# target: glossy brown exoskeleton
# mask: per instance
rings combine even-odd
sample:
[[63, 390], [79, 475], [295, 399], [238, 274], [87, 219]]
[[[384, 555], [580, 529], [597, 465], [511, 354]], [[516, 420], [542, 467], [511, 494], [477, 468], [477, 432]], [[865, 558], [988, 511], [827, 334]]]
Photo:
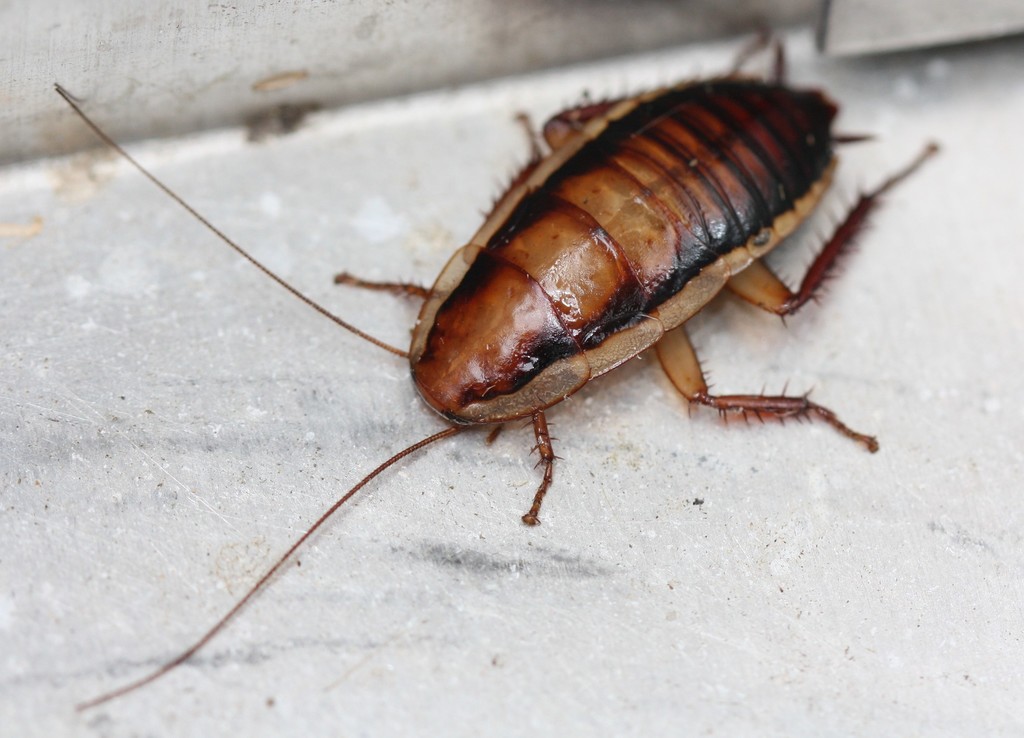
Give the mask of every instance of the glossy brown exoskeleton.
[[881, 193], [910, 169], [861, 199], [811, 267], [798, 293], [792, 293], [759, 260], [807, 218], [830, 183], [835, 163], [831, 125], [838, 108], [824, 94], [746, 78], [696, 82], [562, 113], [544, 127], [551, 154], [533, 163], [507, 192], [470, 243], [454, 255], [430, 291], [415, 328], [410, 355], [413, 377], [425, 401], [454, 423], [496, 423], [531, 417], [548, 474], [524, 520], [535, 525], [553, 457], [543, 411], [653, 345], [672, 382], [688, 399], [726, 411], [781, 417], [815, 415], [875, 451], [876, 439], [850, 430], [830, 411], [802, 397], [751, 395], [710, 396], [682, 325], [726, 286], [752, 303], [781, 315], [792, 313], [810, 298]]

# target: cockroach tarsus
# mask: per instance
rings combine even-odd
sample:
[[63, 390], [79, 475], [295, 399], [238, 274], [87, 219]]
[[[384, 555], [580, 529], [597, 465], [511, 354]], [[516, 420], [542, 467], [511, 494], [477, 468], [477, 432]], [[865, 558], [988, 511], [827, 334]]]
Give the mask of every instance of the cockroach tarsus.
[[731, 75], [691, 82], [628, 98], [586, 103], [553, 116], [542, 128], [549, 154], [531, 138], [532, 155], [471, 240], [450, 259], [431, 289], [400, 282], [369, 282], [342, 272], [335, 282], [423, 300], [409, 352], [381, 342], [309, 299], [259, 262], [139, 164], [83, 113], [75, 99], [58, 84], [57, 92], [98, 136], [231, 248], [288, 291], [342, 328], [410, 362], [416, 389], [450, 426], [413, 444], [379, 465], [324, 512], [217, 623], [185, 651], [144, 677], [77, 706], [84, 710], [141, 688], [184, 663], [214, 638], [343, 504], [385, 470], [423, 448], [473, 426], [494, 425], [488, 444], [507, 421], [522, 419], [532, 423], [542, 478], [523, 523], [536, 526], [545, 494], [552, 485], [555, 453], [545, 413], [589, 382], [652, 347], [671, 382], [689, 403], [748, 418], [817, 418], [874, 453], [877, 439], [849, 428], [833, 412], [801, 395], [711, 394], [684, 324], [724, 288], [760, 308], [781, 316], [791, 315], [818, 295], [822, 285], [882, 197], [938, 150], [931, 142], [915, 160], [859, 199], [810, 265], [799, 287], [793, 292], [760, 260], [811, 214], [830, 183], [835, 164], [833, 145], [863, 140], [865, 136], [833, 134], [830, 127], [838, 107], [819, 91], [791, 89], [782, 83], [785, 63], [778, 46], [773, 77], [765, 81], [740, 76], [737, 71], [749, 52], [743, 51]]

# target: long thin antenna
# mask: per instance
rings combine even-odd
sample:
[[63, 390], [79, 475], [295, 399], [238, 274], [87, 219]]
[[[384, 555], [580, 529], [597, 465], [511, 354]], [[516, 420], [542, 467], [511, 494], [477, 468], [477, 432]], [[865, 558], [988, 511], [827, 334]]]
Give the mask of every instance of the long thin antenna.
[[261, 591], [286, 562], [335, 512], [361, 489], [385, 470], [404, 458], [437, 441], [455, 435], [464, 430], [465, 426], [452, 426], [420, 441], [394, 455], [367, 475], [339, 499], [310, 526], [225, 615], [191, 646], [173, 659], [147, 675], [124, 686], [77, 705], [75, 710], [83, 711], [97, 706], [136, 690], [158, 679], [187, 661], [221, 631], [257, 593]]
[[263, 273], [304, 303], [349, 332], [391, 353], [404, 358], [408, 358], [407, 352], [392, 346], [364, 332], [335, 315], [299, 291], [265, 266], [208, 220], [131, 156], [83, 112], [72, 95], [59, 84], [55, 84], [55, 90], [94, 133], [104, 143], [118, 153], [156, 186], [188, 212], [226, 244]]

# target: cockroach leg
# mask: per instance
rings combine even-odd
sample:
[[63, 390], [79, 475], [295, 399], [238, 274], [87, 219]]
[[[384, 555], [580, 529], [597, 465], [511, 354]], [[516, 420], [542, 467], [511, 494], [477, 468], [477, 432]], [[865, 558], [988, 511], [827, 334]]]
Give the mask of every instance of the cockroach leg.
[[741, 74], [743, 67], [755, 56], [766, 48], [771, 42], [772, 37], [770, 30], [765, 27], [760, 27], [753, 38], [742, 46], [736, 54], [727, 76], [736, 76]]
[[787, 67], [785, 50], [785, 46], [779, 39], [774, 39], [772, 44], [773, 50], [773, 63], [770, 80], [777, 84], [784, 84], [787, 76]]
[[831, 276], [840, 256], [847, 251], [852, 242], [865, 226], [870, 215], [880, 202], [882, 196], [917, 170], [924, 162], [938, 151], [938, 144], [930, 143], [910, 164], [887, 179], [876, 189], [861, 196], [846, 218], [842, 221], [808, 269], [798, 290], [794, 293], [787, 287], [762, 262], [754, 262], [742, 272], [730, 278], [727, 287], [736, 294], [756, 306], [779, 315], [791, 315], [810, 300], [815, 299], [823, 283]]
[[771, 48], [773, 56], [773, 64], [772, 71], [768, 78], [772, 83], [781, 84], [785, 81], [785, 68], [786, 70], [784, 44], [772, 34], [771, 29], [766, 26], [761, 26], [754, 37], [737, 52], [729, 72], [728, 77], [742, 76], [744, 67], [756, 56], [766, 49]]
[[333, 277], [334, 284], [341, 284], [374, 291], [389, 292], [395, 295], [425, 299], [429, 296], [431, 290], [415, 284], [398, 282], [379, 282], [364, 280], [345, 272], [340, 272]]
[[535, 413], [532, 417], [535, 436], [537, 444], [536, 448], [540, 455], [540, 463], [544, 465], [544, 471], [541, 483], [535, 494], [530, 510], [522, 518], [524, 523], [531, 526], [538, 525], [540, 521], [538, 516], [545, 495], [553, 480], [553, 468], [555, 457], [545, 416], [542, 411]]
[[488, 446], [492, 445], [497, 439], [502, 431], [504, 427], [503, 425], [496, 425], [488, 434], [485, 440], [485, 444]]
[[516, 122], [522, 127], [526, 136], [530, 150], [530, 161], [538, 161], [542, 158], [543, 154], [540, 144], [540, 137], [529, 115], [524, 112], [518, 112], [515, 117]]
[[757, 260], [752, 262], [741, 272], [731, 277], [726, 285], [730, 291], [748, 302], [766, 311], [781, 314], [780, 310], [794, 297], [793, 293], [771, 270], [763, 261]]
[[753, 416], [762, 421], [766, 418], [774, 418], [783, 421], [790, 418], [818, 417], [847, 437], [863, 445], [873, 454], [879, 447], [877, 440], [872, 436], [856, 432], [840, 421], [833, 411], [810, 401], [806, 395], [797, 396], [753, 394], [749, 395], [710, 395], [699, 361], [683, 326], [665, 334], [656, 346], [656, 353], [664, 370], [675, 387], [688, 401], [714, 408], [722, 414], [733, 413], [746, 417]]

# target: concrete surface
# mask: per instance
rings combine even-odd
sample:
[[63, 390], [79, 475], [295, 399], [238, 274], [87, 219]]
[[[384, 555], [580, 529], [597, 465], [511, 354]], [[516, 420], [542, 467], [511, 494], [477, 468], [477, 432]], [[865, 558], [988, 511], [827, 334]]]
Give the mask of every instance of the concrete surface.
[[[0, 361], [0, 733], [6, 736], [260, 735], [1021, 735], [1024, 731], [1022, 448], [1024, 444], [1024, 274], [1023, 43], [1019, 40], [856, 62], [815, 59], [809, 32], [790, 45], [793, 84], [825, 86], [844, 105], [839, 130], [877, 133], [877, 141], [845, 148], [832, 215], [936, 138], [943, 154], [895, 192], [822, 302], [783, 324], [726, 298], [694, 319], [693, 336], [720, 391], [810, 390], [855, 428], [877, 434], [883, 447], [875, 457], [820, 424], [725, 425], [709, 412], [687, 410], [649, 356], [632, 362], [550, 412], [560, 460], [539, 529], [519, 524], [537, 481], [529, 430], [512, 426], [490, 448], [479, 431], [446, 441], [401, 465], [358, 496], [242, 616], [190, 664], [143, 690], [82, 715], [71, 707], [168, 660], [206, 629], [329, 503], [387, 455], [443, 427], [418, 401], [402, 362], [348, 336], [270, 284], [117, 160], [102, 152], [0, 170], [2, 354]], [[210, 218], [310, 295], [390, 342], [404, 343], [417, 308], [401, 300], [332, 287], [333, 271], [429, 282], [527, 151], [514, 114], [526, 110], [538, 121], [581, 95], [617, 94], [727, 67], [737, 43], [657, 54], [318, 115], [300, 132], [254, 146], [237, 129], [134, 147], [136, 154]], [[792, 279], [809, 258], [820, 222], [772, 262]]]
[[830, 55], [864, 54], [954, 43], [1013, 34], [1024, 32], [1024, 5], [1017, 0], [930, 0], [894, 3], [883, 0], [826, 0], [820, 20], [818, 36], [819, 47]]
[[8, 0], [0, 4], [0, 164], [73, 152], [91, 144], [88, 134], [66, 116], [62, 103], [49, 92], [56, 81], [108, 112], [110, 131], [123, 140], [177, 135], [218, 126], [236, 125], [286, 104], [315, 104], [327, 108], [664, 47], [751, 32], [760, 24], [777, 28], [810, 21], [818, 10], [816, 0], [633, 0], [628, 3], [585, 0], [343, 0], [266, 0], [223, 3], [204, 0], [152, 0], [120, 3], [101, 0]]

